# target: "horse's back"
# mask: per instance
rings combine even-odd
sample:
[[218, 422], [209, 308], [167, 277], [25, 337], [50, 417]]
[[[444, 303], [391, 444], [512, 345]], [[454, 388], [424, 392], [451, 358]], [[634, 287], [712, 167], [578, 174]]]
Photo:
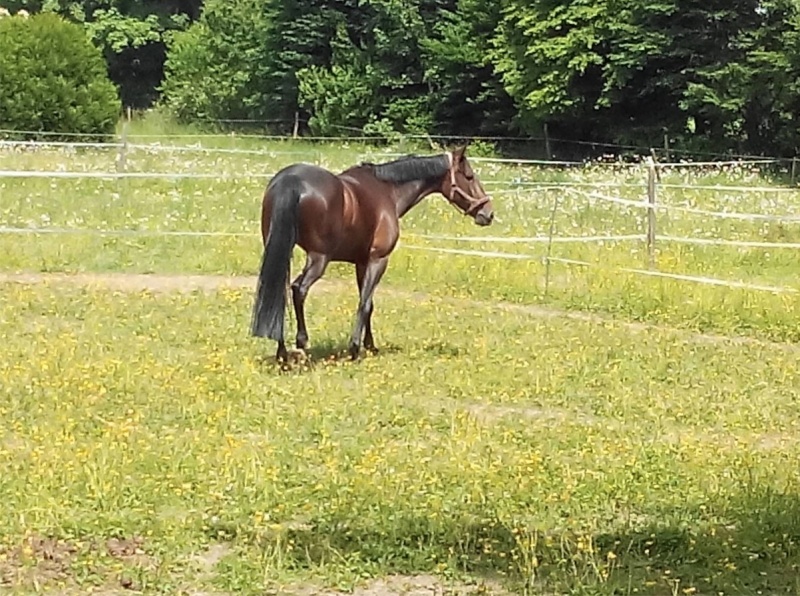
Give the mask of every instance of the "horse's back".
[[262, 234], [265, 243], [268, 235], [273, 204], [277, 197], [294, 196], [298, 198], [299, 217], [297, 243], [306, 251], [326, 254], [331, 260], [355, 262], [362, 262], [376, 252], [389, 254], [396, 244], [398, 232], [398, 224], [395, 209], [386, 188], [363, 168], [355, 167], [336, 175], [324, 168], [312, 164], [300, 163], [288, 166], [279, 171], [270, 182], [265, 193], [262, 211]]
[[335, 189], [342, 184], [333, 173], [317, 165], [304, 163], [297, 163], [285, 167], [275, 174], [269, 183], [265, 194], [268, 197], [288, 188], [296, 189], [303, 194], [309, 194], [315, 192], [330, 192], [330, 189]]
[[342, 233], [342, 217], [344, 197], [344, 186], [336, 175], [324, 168], [312, 164], [298, 163], [285, 167], [274, 176], [267, 187], [262, 204], [262, 235], [265, 242], [269, 231], [272, 210], [276, 200], [291, 195], [298, 197], [299, 218], [298, 223], [298, 244], [306, 250], [313, 252], [326, 252]]

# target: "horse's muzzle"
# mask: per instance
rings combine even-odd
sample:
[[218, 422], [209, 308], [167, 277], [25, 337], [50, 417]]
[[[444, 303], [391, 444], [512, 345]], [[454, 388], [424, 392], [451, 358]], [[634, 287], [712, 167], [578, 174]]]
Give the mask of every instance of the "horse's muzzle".
[[494, 212], [481, 210], [475, 215], [474, 220], [477, 225], [482, 226], [487, 226], [491, 224], [494, 218]]

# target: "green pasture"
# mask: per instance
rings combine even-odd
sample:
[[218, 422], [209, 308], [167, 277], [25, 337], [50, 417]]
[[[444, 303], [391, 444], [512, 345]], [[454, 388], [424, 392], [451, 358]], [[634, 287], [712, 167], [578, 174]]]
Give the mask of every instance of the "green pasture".
[[[783, 288], [782, 293], [646, 276], [649, 261], [643, 239], [545, 243], [552, 219], [556, 237], [644, 235], [645, 211], [602, 199], [646, 200], [646, 168], [634, 165], [558, 168], [477, 162], [474, 167], [494, 197], [497, 222], [479, 229], [438, 196], [431, 196], [402, 221], [402, 241], [376, 294], [375, 331], [380, 353], [354, 363], [343, 357], [357, 300], [351, 268], [335, 264], [308, 298], [309, 357], [282, 371], [273, 363], [274, 344], [247, 336], [253, 288], [261, 253], [258, 223], [261, 196], [270, 174], [294, 161], [313, 161], [337, 170], [362, 160], [385, 161], [400, 153], [433, 151], [418, 144], [317, 143], [222, 136], [214, 138], [164, 136], [198, 132], [144, 121], [129, 128], [128, 142], [195, 147], [189, 152], [128, 147], [126, 171], [218, 175], [218, 179], [0, 177], [0, 416], [0, 593], [313, 594], [325, 589], [370, 594], [404, 594], [398, 583], [430, 579], [442, 593], [510, 593], [586, 595], [800, 594], [798, 355], [800, 303], [796, 248], [691, 245], [662, 237], [800, 243], [800, 222], [714, 218], [686, 211], [658, 211], [656, 271]], [[697, 210], [793, 216], [800, 197], [780, 173], [748, 165], [698, 170], [663, 169], [657, 202]], [[0, 171], [115, 172], [117, 149], [18, 148], [0, 148]], [[444, 253], [442, 249], [500, 253], [530, 258]], [[89, 274], [71, 282], [69, 275], [34, 278], [37, 273]], [[202, 291], [189, 287], [196, 274], [206, 275]], [[549, 249], [552, 257], [590, 263], [543, 262]], [[202, 149], [248, 149], [252, 155]], [[35, 233], [11, 233], [7, 228], [41, 229]]]
[[793, 346], [698, 337], [684, 332], [539, 316], [521, 310], [384, 291], [377, 300], [376, 331], [382, 354], [355, 364], [340, 358], [350, 329], [355, 292], [346, 285], [327, 285], [309, 300], [313, 362], [282, 373], [269, 361], [274, 347], [246, 336], [251, 293], [248, 288], [186, 293], [83, 288], [57, 282], [37, 285], [5, 284], [0, 312], [0, 528], [0, 577], [12, 592], [130, 588], [146, 592], [260, 594], [311, 585], [350, 589], [385, 574], [435, 573], [445, 585], [552, 594], [690, 594], [797, 593], [798, 481], [797, 351]]
[[[789, 340], [797, 339], [798, 293], [776, 293], [645, 276], [622, 269], [646, 269], [649, 265], [645, 241], [645, 210], [603, 199], [646, 200], [646, 168], [638, 165], [592, 165], [576, 169], [476, 161], [476, 170], [493, 197], [498, 220], [490, 228], [478, 228], [435, 194], [403, 219], [401, 246], [392, 257], [385, 284], [439, 294], [556, 305], [681, 326]], [[148, 120], [131, 126], [125, 166], [128, 172], [204, 175], [212, 178], [126, 178], [122, 179], [5, 177], [0, 179], [0, 226], [55, 229], [60, 233], [0, 234], [0, 268], [7, 271], [111, 271], [253, 275], [260, 260], [259, 221], [260, 200], [269, 176], [290, 163], [309, 160], [337, 171], [362, 160], [385, 161], [407, 152], [430, 153], [432, 148], [408, 143], [389, 147], [354, 141], [339, 144], [232, 136], [157, 136]], [[800, 243], [800, 220], [792, 220], [800, 203], [800, 191], [776, 181], [780, 175], [764, 167], [746, 165], [698, 169], [664, 168], [657, 190], [657, 203], [688, 209], [787, 217], [786, 221], [721, 218], [679, 210], [657, 211], [656, 271], [761, 286], [800, 289], [796, 276], [798, 247], [749, 247], [684, 243], [676, 238], [777, 243]], [[0, 150], [0, 169], [79, 172], [116, 172], [118, 149], [37, 148]], [[592, 242], [554, 242], [549, 252], [554, 259], [548, 274], [544, 262], [551, 219], [556, 237], [636, 235], [640, 238]], [[446, 254], [438, 249], [521, 254], [525, 259]], [[352, 276], [347, 267], [333, 265], [328, 276]], [[184, 147], [184, 152], [163, 151], [164, 144]], [[213, 152], [217, 149], [252, 151], [248, 154]], [[557, 259], [585, 261], [591, 266], [564, 263]], [[210, 233], [218, 235], [165, 235], [161, 233]], [[295, 270], [303, 264], [298, 250]], [[175, 135], [182, 129], [165, 128]]]

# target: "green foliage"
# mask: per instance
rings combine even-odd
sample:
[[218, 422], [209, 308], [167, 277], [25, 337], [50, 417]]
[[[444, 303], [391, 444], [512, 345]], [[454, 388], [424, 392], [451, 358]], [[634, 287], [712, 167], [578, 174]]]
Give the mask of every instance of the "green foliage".
[[53, 14], [42, 14], [27, 18], [18, 17], [0, 19], [0, 127], [8, 129], [73, 133], [112, 133], [120, 113], [120, 102], [114, 85], [109, 81], [101, 54], [91, 43], [79, 26], [72, 24]]
[[[253, 101], [267, 89], [262, 65], [266, 58], [260, 41], [266, 33], [269, 23], [260, 9], [263, 3], [258, 0], [242, 0], [233, 12], [227, 2], [210, 0], [206, 5], [202, 18], [185, 31], [175, 33], [169, 45], [169, 56], [165, 65], [165, 78], [162, 88], [164, 102], [182, 119], [231, 118], [252, 118], [260, 115]], [[243, 19], [239, 10], [248, 13], [249, 19]]]
[[328, 41], [337, 21], [325, 11], [314, 11], [303, 2], [284, 2], [277, 0], [240, 0], [234, 4], [226, 0], [210, 0], [205, 6], [201, 19], [185, 32], [176, 34], [171, 42], [162, 89], [164, 103], [183, 119], [199, 118], [281, 120], [291, 121], [297, 108], [297, 71], [324, 61], [329, 52]]
[[432, 108], [436, 130], [447, 133], [474, 135], [507, 134], [517, 132], [514, 126], [516, 111], [512, 100], [503, 86], [491, 60], [491, 41], [501, 17], [501, 3], [493, 0], [459, 0], [454, 10], [442, 10], [433, 21], [432, 32], [420, 41], [425, 71], [424, 78], [430, 88]]
[[187, 28], [191, 15], [198, 11], [202, 0], [156, 2], [144, 0], [13, 0], [5, 4], [13, 9], [23, 8], [33, 13], [43, 11], [57, 13], [74, 22], [85, 25], [92, 39], [107, 52], [118, 54], [127, 49], [134, 49], [158, 42], [162, 42], [171, 31]]
[[162, 79], [165, 56], [165, 43], [175, 31], [184, 30], [199, 13], [201, 0], [15, 0], [10, 5], [25, 8], [33, 13], [42, 11], [53, 12], [84, 27], [94, 43], [103, 50], [111, 79], [118, 85], [124, 106], [147, 107], [156, 99], [156, 88]]
[[666, 132], [686, 146], [753, 151], [766, 148], [765, 137], [779, 135], [780, 122], [792, 109], [785, 90], [795, 85], [796, 75], [784, 66], [797, 61], [797, 3], [792, 0], [728, 2], [662, 0], [646, 4], [631, 0], [592, 2], [587, 0], [551, 1], [532, 4], [518, 0], [507, 2], [495, 41], [493, 59], [510, 94], [518, 101], [524, 120], [532, 130], [539, 122], [550, 121], [557, 134], [570, 130], [590, 139], [652, 143]]
[[[151, 105], [160, 87], [162, 103], [183, 119], [278, 120], [289, 131], [296, 111], [316, 134], [376, 134], [395, 137], [407, 133], [435, 133], [447, 135], [541, 135], [545, 122], [553, 139], [662, 146], [664, 135], [679, 149], [793, 154], [800, 141], [795, 115], [800, 107], [800, 14], [798, 0], [749, 0], [733, 3], [717, 0], [540, 0], [324, 0], [209, 0], [201, 7], [200, 0], [8, 0], [10, 10], [53, 11], [82, 25], [95, 43], [103, 49], [112, 80], [119, 84], [125, 105]], [[574, 157], [584, 157], [587, 145], [574, 145]]]
[[342, 25], [331, 42], [332, 52], [330, 64], [297, 73], [301, 83], [300, 103], [312, 112], [311, 126], [319, 133], [350, 129], [387, 134], [398, 132], [418, 134], [437, 130], [442, 124], [446, 126], [459, 117], [446, 112], [446, 104], [455, 93], [461, 98], [460, 105], [466, 105], [467, 94], [480, 95], [484, 81], [479, 77], [465, 90], [460, 86], [471, 74], [470, 66], [482, 67], [475, 55], [475, 45], [459, 49], [468, 28], [463, 25], [455, 38], [451, 33], [460, 24], [452, 11], [453, 2], [401, 2], [381, 0], [370, 0], [360, 4], [363, 23], [357, 33]]

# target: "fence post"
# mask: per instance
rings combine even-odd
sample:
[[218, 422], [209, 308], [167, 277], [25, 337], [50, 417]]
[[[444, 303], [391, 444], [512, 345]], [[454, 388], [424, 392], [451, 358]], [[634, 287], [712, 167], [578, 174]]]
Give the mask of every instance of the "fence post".
[[[126, 170], [126, 159], [128, 142], [127, 141], [128, 129], [130, 117], [123, 122], [121, 144], [119, 151], [117, 162], [117, 172], [123, 172]], [[130, 112], [128, 112], [129, 116]]]
[[294, 116], [293, 135], [292, 135], [294, 139], [298, 139], [299, 123], [299, 111], [296, 111]]
[[656, 176], [657, 178], [656, 165], [654, 160], [651, 156], [647, 158], [648, 173], [647, 182], [648, 205], [647, 216], [647, 245], [649, 265], [650, 269], [655, 269], [656, 219], [656, 212], [655, 208], [656, 202]]
[[551, 262], [552, 244], [555, 227], [555, 219], [558, 206], [559, 206], [560, 196], [557, 195], [555, 198], [549, 224], [549, 230], [547, 250], [545, 261], [546, 270], [545, 273], [545, 290], [544, 294], [545, 298], [548, 296], [549, 288], [550, 274]]
[[545, 122], [543, 125], [543, 131], [545, 144], [545, 148], [546, 156], [547, 160], [552, 160], [552, 153], [548, 128], [548, 124]]
[[797, 158], [793, 156], [792, 160], [791, 169], [791, 183], [794, 187], [796, 179], [796, 174]]
[[668, 133], [664, 133], [664, 143], [665, 159], [669, 162], [671, 161], [670, 154], [669, 137]]

